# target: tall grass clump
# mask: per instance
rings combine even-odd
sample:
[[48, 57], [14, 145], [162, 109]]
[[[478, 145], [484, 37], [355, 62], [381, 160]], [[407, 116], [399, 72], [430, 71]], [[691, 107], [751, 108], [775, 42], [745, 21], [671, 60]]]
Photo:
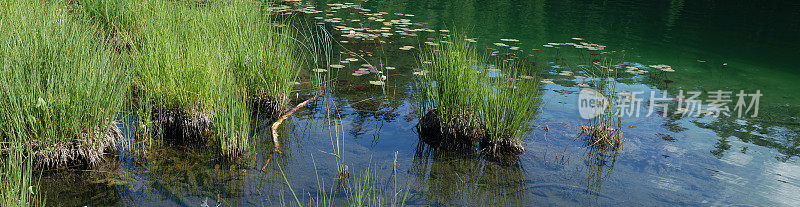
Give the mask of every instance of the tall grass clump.
[[132, 46], [138, 39], [136, 25], [136, 17], [137, 1], [115, 0], [82, 0], [77, 2], [81, 13], [88, 19], [106, 32], [107, 43], [108, 43], [118, 48], [122, 48]]
[[622, 123], [620, 111], [615, 105], [620, 101], [628, 101], [626, 100], [620, 100], [616, 90], [616, 80], [617, 74], [611, 65], [611, 61], [605, 60], [597, 62], [590, 68], [585, 71], [591, 78], [592, 88], [593, 92], [604, 98], [602, 104], [602, 110], [594, 111], [595, 117], [592, 118], [588, 126], [581, 126], [579, 137], [583, 137], [594, 150], [607, 151], [616, 151], [622, 148], [623, 141]]
[[290, 28], [273, 26], [274, 21], [263, 3], [246, 1], [215, 1], [200, 5], [194, 3], [159, 0], [149, 0], [142, 3], [137, 25], [142, 37], [141, 48], [133, 56], [136, 72], [135, 84], [143, 93], [139, 110], [153, 122], [145, 123], [146, 128], [164, 139], [196, 139], [209, 138], [220, 146], [224, 155], [234, 155], [250, 150], [253, 142], [250, 135], [251, 122], [250, 115], [267, 110], [269, 116], [279, 113], [288, 100], [288, 95], [292, 88], [300, 65], [299, 53], [293, 40]]
[[485, 56], [479, 55], [475, 46], [462, 39], [453, 39], [451, 43], [425, 48], [421, 54], [421, 73], [417, 87], [419, 91], [419, 104], [421, 116], [420, 129], [423, 139], [435, 146], [460, 149], [469, 149], [479, 141], [482, 148], [492, 154], [505, 153], [518, 154], [524, 151], [523, 139], [529, 130], [531, 120], [536, 114], [539, 101], [538, 81], [518, 64], [510, 63], [491, 64]]
[[87, 162], [92, 165], [102, 159], [102, 155], [107, 149], [111, 149], [120, 138], [121, 134], [113, 122], [115, 116], [121, 109], [121, 101], [126, 93], [129, 74], [121, 68], [122, 64], [113, 52], [101, 42], [102, 33], [96, 28], [75, 20], [59, 2], [17, 1], [4, 1], [0, 15], [0, 113], [0, 138], [2, 143], [24, 143], [26, 149], [25, 153], [34, 157], [36, 164], [46, 167], [62, 165], [72, 161]]
[[39, 191], [39, 187], [36, 183], [33, 170], [34, 166], [34, 161], [31, 156], [25, 154], [23, 150], [25, 146], [20, 143], [10, 144], [19, 148], [8, 151], [0, 162], [0, 206], [43, 206]]

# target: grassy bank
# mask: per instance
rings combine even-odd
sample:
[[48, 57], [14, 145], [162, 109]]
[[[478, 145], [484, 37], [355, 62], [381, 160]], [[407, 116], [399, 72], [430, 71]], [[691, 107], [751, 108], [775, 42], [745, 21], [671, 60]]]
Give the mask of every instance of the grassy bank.
[[[518, 64], [499, 61], [495, 64], [483, 55], [478, 54], [476, 46], [462, 39], [455, 38], [450, 40], [452, 44], [448, 43], [424, 48], [421, 55], [421, 74], [417, 86], [419, 94], [420, 126], [424, 139], [433, 139], [433, 145], [461, 148], [472, 146], [479, 141], [483, 150], [492, 153], [508, 153], [517, 154], [524, 151], [523, 140], [530, 127], [530, 120], [535, 117], [539, 101], [538, 80]], [[435, 136], [437, 138], [425, 138]]]
[[134, 75], [132, 86], [136, 92], [133, 108], [139, 118], [139, 134], [148, 139], [163, 143], [177, 143], [198, 142], [220, 147], [223, 155], [232, 155], [250, 151], [253, 143], [251, 132], [252, 122], [259, 119], [250, 116], [272, 116], [281, 112], [284, 108], [300, 67], [301, 60], [292, 29], [286, 26], [278, 26], [264, 3], [247, 1], [215, 1], [207, 2], [152, 0], [133, 2], [114, 0], [91, 0], [81, 5], [85, 17], [108, 31], [107, 42], [113, 43], [127, 56]]
[[103, 152], [113, 148], [120, 134], [113, 126], [114, 115], [121, 110], [122, 102], [128, 84], [129, 74], [122, 70], [118, 56], [102, 43], [103, 31], [77, 20], [58, 2], [18, 1], [13, 0], [0, 2], [0, 70], [0, 154], [2, 165], [0, 176], [0, 206], [20, 206], [41, 205], [36, 184], [36, 168], [59, 166], [74, 162], [93, 164], [101, 160]]
[[0, 72], [0, 105], [0, 130], [4, 143], [24, 143], [29, 146], [38, 162], [48, 166], [61, 165], [74, 160], [86, 161], [94, 163], [101, 159], [102, 153], [113, 146], [119, 137], [112, 122], [115, 115], [120, 111], [128, 83], [129, 74], [122, 70], [118, 56], [101, 42], [102, 33], [95, 28], [76, 20], [65, 11], [63, 5], [21, 1], [5, 1], [3, 7], [0, 34], [0, 60], [3, 64]]

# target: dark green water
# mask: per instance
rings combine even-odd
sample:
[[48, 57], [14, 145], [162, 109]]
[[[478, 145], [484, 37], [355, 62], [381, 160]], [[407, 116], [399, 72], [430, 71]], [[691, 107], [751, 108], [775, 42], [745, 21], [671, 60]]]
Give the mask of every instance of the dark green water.
[[[795, 67], [800, 64], [800, 3], [786, 2], [712, 1], [552, 1], [386, 0], [353, 2], [374, 12], [385, 12], [385, 20], [406, 19], [421, 24], [407, 27], [460, 31], [477, 40], [480, 48], [494, 48], [534, 62], [553, 83], [543, 85], [541, 114], [534, 121], [538, 127], [525, 139], [527, 151], [512, 162], [497, 162], [474, 155], [453, 155], [433, 150], [419, 141], [415, 126], [418, 122], [411, 90], [413, 69], [419, 65], [414, 50], [406, 51], [396, 49], [406, 45], [418, 46], [441, 33], [417, 32], [419, 36], [403, 36], [391, 25], [392, 35], [383, 44], [342, 37], [332, 26], [381, 28], [382, 23], [371, 21], [357, 9], [340, 9], [331, 16], [294, 12], [296, 18], [313, 20], [313, 16], [361, 20], [325, 24], [337, 39], [348, 41], [335, 48], [336, 62], [351, 57], [338, 52], [355, 51], [375, 66], [380, 62], [398, 69], [385, 71], [388, 77], [385, 87], [370, 85], [369, 81], [378, 79], [375, 74], [360, 76], [350, 75], [363, 61], [355, 62], [340, 70], [329, 69], [333, 84], [329, 95], [310, 104], [284, 123], [281, 139], [283, 153], [272, 155], [271, 137], [266, 133], [259, 137], [258, 156], [236, 163], [224, 163], [208, 152], [174, 149], [157, 150], [146, 156], [134, 157], [120, 155], [91, 171], [46, 172], [43, 179], [48, 205], [197, 206], [204, 202], [210, 205], [292, 205], [296, 204], [286, 182], [304, 205], [317, 198], [323, 181], [328, 192], [335, 185], [338, 172], [333, 154], [338, 153], [353, 177], [369, 168], [380, 171], [380, 181], [391, 192], [393, 169], [397, 169], [397, 183], [407, 186], [408, 205], [570, 205], [703, 205], [800, 206], [800, 89], [796, 82], [800, 77]], [[631, 65], [669, 64], [675, 71], [622, 76], [618, 85], [621, 91], [669, 92], [671, 97], [680, 90], [701, 91], [705, 101], [710, 90], [762, 92], [758, 117], [737, 118], [644, 116], [650, 105], [641, 106], [642, 116], [623, 118], [625, 142], [623, 149], [613, 162], [599, 162], [577, 138], [579, 127], [589, 122], [578, 115], [578, 91], [583, 80], [557, 74], [563, 70], [578, 72], [596, 57], [582, 49], [542, 47], [548, 43], [577, 42], [572, 37], [607, 46], [604, 51], [615, 51], [614, 60]], [[313, 76], [305, 73], [297, 92], [299, 101], [310, 96]], [[493, 46], [502, 39], [516, 39], [520, 42], [504, 42], [521, 49], [517, 51]], [[332, 1], [310, 1], [319, 10], [325, 10]], [[344, 202], [343, 193], [334, 194], [339, 202]]]

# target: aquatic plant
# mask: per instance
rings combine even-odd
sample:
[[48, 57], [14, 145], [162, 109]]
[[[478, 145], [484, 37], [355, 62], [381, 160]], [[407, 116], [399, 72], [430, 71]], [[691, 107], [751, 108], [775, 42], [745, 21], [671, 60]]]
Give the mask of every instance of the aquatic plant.
[[136, 1], [114, 0], [83, 0], [76, 3], [79, 9], [80, 14], [106, 32], [105, 36], [108, 44], [112, 45], [118, 49], [131, 46], [138, 41], [138, 31], [136, 28], [136, 9], [140, 8], [136, 6]]
[[[451, 148], [469, 148], [479, 140], [483, 149], [491, 154], [504, 153], [518, 154], [524, 151], [523, 139], [529, 130], [530, 120], [535, 117], [538, 107], [538, 80], [517, 63], [490, 64], [489, 60], [478, 53], [476, 47], [463, 39], [452, 39], [451, 43], [428, 47], [421, 52], [421, 72], [417, 83], [420, 117], [420, 129], [422, 138], [436, 146]], [[517, 78], [522, 76], [531, 78]]]
[[0, 2], [0, 47], [0, 133], [0, 206], [33, 206], [44, 205], [38, 186], [35, 172], [37, 168], [60, 166], [72, 162], [94, 164], [101, 160], [104, 151], [113, 148], [120, 135], [114, 126], [113, 117], [122, 108], [119, 101], [126, 92], [128, 73], [122, 70], [116, 55], [108, 48], [100, 43], [101, 32], [93, 27], [74, 20], [59, 2], [45, 2], [12, 0]]
[[380, 176], [380, 172], [373, 169], [371, 167], [367, 167], [361, 174], [360, 176], [355, 176], [349, 188], [345, 188], [345, 192], [350, 206], [354, 207], [369, 206], [405, 206], [405, 202], [407, 198], [407, 191], [402, 189], [397, 189], [396, 174], [393, 176], [394, 190], [391, 192], [384, 188], [381, 183]]
[[25, 154], [23, 143], [12, 144], [18, 149], [10, 150], [4, 157], [0, 165], [0, 206], [44, 206], [43, 200], [39, 191], [39, 187], [33, 173], [34, 163], [33, 157]]
[[[23, 152], [33, 156], [36, 164], [47, 167], [61, 165], [74, 161], [78, 161], [93, 164], [101, 160], [105, 150], [112, 149], [121, 136], [114, 123], [114, 117], [121, 109], [123, 97], [126, 93], [129, 77], [128, 72], [124, 71], [117, 55], [101, 43], [102, 33], [95, 28], [77, 21], [58, 3], [44, 3], [21, 1], [5, 1], [0, 16], [0, 65], [0, 138], [3, 143], [23, 143], [31, 150]], [[3, 146], [3, 150], [8, 150], [9, 146]]]
[[621, 117], [617, 107], [610, 105], [617, 103], [616, 81], [615, 78], [617, 77], [616, 70], [612, 69], [610, 60], [605, 60], [601, 62], [599, 61], [585, 71], [591, 78], [593, 90], [606, 99], [601, 104], [603, 108], [592, 120], [588, 125], [581, 126], [578, 137], [582, 137], [590, 147], [600, 148], [604, 151], [615, 151], [622, 148], [623, 141], [624, 143], [622, 128]]
[[[393, 189], [388, 189], [382, 182], [380, 178], [380, 172], [373, 169], [373, 166], [369, 165], [359, 176], [354, 176], [351, 180], [347, 180], [349, 178], [336, 178], [345, 180], [340, 180], [339, 184], [343, 191], [346, 200], [346, 204], [353, 207], [370, 206], [385, 206], [400, 207], [404, 206], [408, 197], [407, 185], [401, 189], [397, 184], [397, 174], [395, 170], [392, 176]], [[318, 206], [337, 206], [336, 197], [333, 196], [339, 188], [333, 188], [328, 191], [325, 185], [324, 179], [320, 179], [319, 175], [316, 171], [316, 163], [314, 162], [315, 173], [319, 190], [316, 199], [312, 198], [309, 205]], [[303, 205], [279, 164], [278, 166], [285, 183], [289, 189], [298, 207]]]
[[[210, 138], [221, 147], [223, 156], [249, 151], [253, 142], [250, 134], [251, 122], [250, 116], [253, 111], [262, 111], [260, 101], [268, 101], [269, 113], [279, 113], [286, 102], [299, 70], [300, 63], [291, 28], [274, 26], [274, 21], [268, 12], [262, 9], [263, 3], [244, 1], [221, 1], [209, 2], [201, 7], [188, 3], [157, 0], [139, 2], [142, 9], [137, 10], [136, 27], [141, 33], [141, 42], [136, 50], [132, 51], [131, 62], [135, 72], [134, 86], [139, 92], [137, 110], [146, 135], [148, 131], [167, 143], [172, 139], [187, 139], [202, 143], [203, 138]], [[171, 131], [181, 132], [164, 136]], [[169, 126], [176, 126], [179, 128], [164, 128]]]

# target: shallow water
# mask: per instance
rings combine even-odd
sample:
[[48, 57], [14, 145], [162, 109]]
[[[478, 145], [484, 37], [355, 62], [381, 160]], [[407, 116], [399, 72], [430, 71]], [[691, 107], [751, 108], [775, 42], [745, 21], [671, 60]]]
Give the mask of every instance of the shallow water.
[[[373, 65], [384, 64], [397, 69], [384, 71], [388, 78], [384, 87], [369, 84], [380, 78], [374, 72], [359, 76], [351, 75], [365, 60], [354, 62], [341, 69], [328, 68], [333, 83], [326, 97], [314, 101], [285, 122], [281, 132], [282, 153], [274, 155], [268, 131], [259, 136], [258, 155], [236, 163], [221, 162], [212, 151], [159, 148], [144, 156], [117, 155], [94, 170], [45, 172], [43, 185], [48, 205], [63, 206], [90, 205], [186, 206], [210, 205], [296, 205], [292, 191], [304, 205], [317, 198], [321, 188], [329, 192], [336, 184], [338, 175], [335, 153], [348, 168], [352, 179], [368, 168], [381, 172], [379, 178], [389, 192], [393, 190], [394, 180], [409, 193], [408, 205], [688, 205], [731, 205], [800, 206], [800, 119], [800, 91], [794, 81], [800, 78], [794, 67], [800, 64], [800, 41], [795, 38], [800, 29], [800, 4], [780, 2], [654, 1], [551, 1], [385, 0], [353, 2], [373, 12], [385, 12], [385, 20], [407, 19], [418, 24], [407, 28], [430, 28], [438, 32], [417, 31], [417, 36], [398, 35], [395, 25], [385, 43], [343, 37], [334, 25], [377, 28], [381, 25], [353, 8], [339, 9], [326, 17], [329, 1], [310, 1], [301, 5], [314, 5], [321, 14], [308, 14], [295, 11], [295, 18], [315, 21], [314, 16], [361, 20], [325, 24], [338, 41], [349, 41], [335, 47], [335, 62], [352, 57], [338, 52], [356, 51]], [[500, 162], [475, 155], [451, 154], [435, 151], [419, 141], [415, 126], [418, 121], [411, 90], [418, 61], [414, 49], [407, 51], [397, 49], [410, 44], [418, 48], [430, 38], [442, 38], [441, 34], [452, 34], [457, 29], [476, 39], [480, 49], [489, 48], [534, 62], [553, 83], [544, 84], [540, 114], [535, 121], [536, 128], [526, 139], [526, 151], [516, 160]], [[578, 115], [578, 94], [585, 80], [557, 74], [563, 70], [578, 71], [597, 57], [583, 49], [542, 47], [548, 43], [579, 43], [572, 37], [580, 37], [586, 42], [605, 45], [604, 51], [615, 51], [616, 60], [632, 66], [666, 64], [676, 71], [623, 76], [617, 86], [619, 90], [669, 92], [671, 97], [680, 90], [702, 91], [704, 100], [710, 90], [761, 92], [759, 116], [755, 118], [671, 117], [652, 116], [628, 117], [623, 118], [625, 144], [617, 159], [598, 162], [587, 150], [585, 142], [576, 139], [580, 126], [589, 122]], [[298, 89], [295, 103], [313, 95], [313, 74], [305, 74]], [[492, 44], [501, 42], [520, 49], [512, 50]], [[333, 195], [340, 202], [345, 202], [340, 191]], [[651, 106], [645, 105], [638, 108], [646, 113]]]

